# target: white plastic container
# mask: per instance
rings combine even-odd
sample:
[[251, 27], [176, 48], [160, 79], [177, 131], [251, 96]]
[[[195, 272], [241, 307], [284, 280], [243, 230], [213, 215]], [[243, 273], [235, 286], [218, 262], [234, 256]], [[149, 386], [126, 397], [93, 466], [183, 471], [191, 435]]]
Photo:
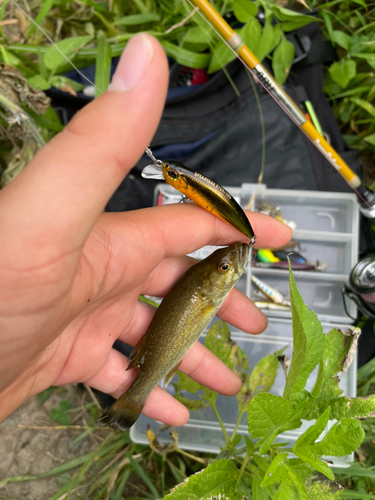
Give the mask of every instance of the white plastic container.
[[[359, 215], [356, 196], [351, 194], [322, 192], [266, 189], [265, 185], [259, 186], [245, 184], [240, 188], [225, 187], [244, 207], [256, 188], [257, 190], [256, 202], [263, 201], [279, 208], [284, 219], [295, 222], [295, 228], [293, 238], [299, 241], [308, 260], [321, 260], [328, 264], [326, 271], [294, 271], [293, 274], [300, 292], [307, 306], [316, 312], [326, 334], [336, 326], [344, 329], [353, 321], [345, 312], [341, 290], [342, 284], [348, 281], [349, 272], [357, 261], [358, 249], [358, 233]], [[248, 355], [250, 371], [261, 358], [286, 346], [284, 353], [290, 358], [292, 357], [292, 330], [291, 313], [287, 311], [265, 311], [270, 320], [265, 332], [257, 336], [250, 335], [231, 327], [231, 337]], [[226, 444], [223, 435], [211, 406], [191, 413], [189, 421], [182, 427], [178, 428], [179, 446], [184, 449], [216, 453]], [[245, 272], [236, 286], [248, 296], [252, 298], [254, 292], [251, 281], [251, 273], [289, 297], [288, 270], [268, 269], [252, 267], [248, 264]], [[229, 435], [237, 422], [238, 410], [236, 397], [226, 397], [218, 395], [217, 406]], [[146, 430], [148, 425], [155, 431], [160, 424], [142, 415], [131, 429], [130, 437], [134, 442], [147, 444]], [[155, 204], [180, 202], [181, 195], [173, 188], [165, 184], [159, 184], [155, 191]], [[340, 384], [346, 396], [356, 397], [356, 356]], [[312, 422], [304, 422], [301, 428], [284, 433], [279, 439], [292, 445]], [[285, 376], [280, 366], [278, 374], [270, 393], [283, 395]], [[198, 258], [204, 258], [216, 248], [206, 247], [193, 254]], [[238, 432], [243, 435], [247, 434], [247, 414], [242, 419]], [[353, 455], [339, 459], [334, 459], [335, 465], [342, 466], [353, 460]], [[315, 382], [317, 369], [309, 377], [306, 388], [311, 389]], [[348, 303], [348, 313], [355, 318], [356, 310], [354, 303]], [[174, 389], [171, 383], [166, 390], [173, 395]], [[204, 344], [205, 333], [200, 340]], [[243, 444], [243, 438], [239, 446]]]

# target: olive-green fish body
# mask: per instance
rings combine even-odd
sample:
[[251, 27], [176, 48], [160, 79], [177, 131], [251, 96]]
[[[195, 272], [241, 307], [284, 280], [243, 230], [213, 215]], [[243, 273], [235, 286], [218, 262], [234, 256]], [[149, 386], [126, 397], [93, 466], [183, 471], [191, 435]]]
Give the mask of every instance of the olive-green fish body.
[[213, 181], [203, 175], [188, 168], [182, 164], [176, 161], [163, 161], [162, 166], [163, 174], [165, 181], [200, 206], [237, 229], [253, 241], [254, 236], [254, 232], [248, 219], [243, 210], [234, 198], [222, 187]]
[[155, 386], [165, 377], [166, 383], [170, 381], [178, 367], [183, 357], [197, 340], [211, 321], [219, 308], [244, 271], [249, 249], [248, 245], [241, 243], [237, 243], [228, 247], [217, 250], [207, 258], [193, 266], [180, 278], [161, 303], [148, 329], [131, 354], [128, 369], [134, 366], [139, 368], [138, 373], [127, 391], [108, 409], [100, 420], [106, 423], [115, 423], [123, 430], [130, 427], [137, 419], [145, 403], [148, 396]]

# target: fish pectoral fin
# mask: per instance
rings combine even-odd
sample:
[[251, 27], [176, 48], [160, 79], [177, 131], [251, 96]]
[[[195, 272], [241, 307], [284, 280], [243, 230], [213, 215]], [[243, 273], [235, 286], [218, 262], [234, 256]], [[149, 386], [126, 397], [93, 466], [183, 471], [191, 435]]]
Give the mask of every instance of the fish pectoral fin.
[[165, 383], [165, 387], [167, 387], [167, 386], [172, 379], [179, 367], [182, 361], [179, 361], [175, 367], [167, 373], [164, 380]]
[[134, 367], [134, 366], [139, 367], [140, 363], [143, 353], [142, 354], [142, 349], [146, 336], [147, 335], [143, 335], [134, 347], [128, 359], [129, 359], [129, 363], [126, 369], [127, 370], [128, 370]]

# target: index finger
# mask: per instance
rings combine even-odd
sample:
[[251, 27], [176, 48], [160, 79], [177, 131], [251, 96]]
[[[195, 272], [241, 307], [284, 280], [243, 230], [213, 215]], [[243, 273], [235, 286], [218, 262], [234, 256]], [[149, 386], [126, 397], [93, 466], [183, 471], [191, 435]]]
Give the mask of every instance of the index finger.
[[[154, 252], [162, 252], [159, 258], [181, 256], [192, 252], [206, 245], [225, 245], [237, 242], [249, 242], [249, 239], [236, 229], [198, 206], [190, 204], [177, 204], [148, 208], [122, 214], [116, 214], [117, 223], [121, 226], [121, 230], [115, 232], [119, 235], [130, 234], [124, 231], [139, 231], [142, 237], [142, 241], [152, 248]], [[256, 247], [263, 248], [277, 248], [287, 243], [292, 238], [292, 230], [285, 224], [264, 214], [246, 211], [256, 236]], [[123, 246], [127, 244], [126, 239], [122, 241]]]

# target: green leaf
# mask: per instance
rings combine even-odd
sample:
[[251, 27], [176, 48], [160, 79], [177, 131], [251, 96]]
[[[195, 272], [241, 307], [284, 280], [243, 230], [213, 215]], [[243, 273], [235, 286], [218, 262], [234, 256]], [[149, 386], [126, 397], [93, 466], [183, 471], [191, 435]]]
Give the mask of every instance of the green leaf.
[[365, 141], [373, 145], [375, 145], [375, 133], [371, 134], [365, 137], [364, 138]]
[[79, 50], [92, 40], [92, 36], [81, 36], [75, 37], [68, 38], [61, 40], [52, 46], [47, 49], [44, 55], [44, 61], [46, 68], [52, 70], [56, 70], [60, 65], [66, 64], [67, 60], [72, 60]]
[[270, 19], [267, 19], [265, 23], [259, 43], [257, 52], [257, 56], [261, 62], [269, 54], [270, 54], [275, 47], [279, 41], [280, 35], [280, 30], [278, 26], [272, 26], [272, 23]]
[[284, 393], [284, 397], [291, 400], [296, 400], [302, 397], [307, 379], [321, 359], [325, 344], [326, 339], [319, 321], [316, 314], [308, 309], [299, 293], [289, 264], [290, 295], [292, 306], [293, 342], [293, 355], [291, 364], [286, 382]]
[[281, 86], [286, 80], [289, 73], [290, 68], [294, 58], [294, 45], [290, 42], [286, 40], [284, 36], [283, 36], [280, 43], [273, 53], [272, 62], [272, 66], [275, 78]]
[[311, 426], [298, 438], [293, 447], [293, 452], [302, 460], [315, 469], [324, 474], [330, 479], [334, 480], [334, 475], [331, 469], [323, 462], [318, 458], [320, 454], [315, 442], [325, 429], [329, 420], [330, 408], [327, 408], [325, 412], [319, 417], [315, 424]]
[[62, 425], [69, 425], [71, 421], [69, 416], [65, 413], [67, 412], [54, 408], [56, 409], [51, 409], [50, 414], [50, 416], [51, 420], [59, 423]]
[[263, 480], [260, 486], [264, 487], [281, 481], [288, 472], [284, 466], [284, 463], [288, 457], [288, 453], [281, 453], [275, 457], [268, 468], [266, 472]]
[[289, 476], [285, 476], [281, 482], [276, 494], [274, 495], [273, 500], [294, 500], [295, 498], [294, 491], [293, 491], [291, 478]]
[[250, 401], [248, 413], [248, 430], [251, 437], [255, 438], [262, 438], [260, 454], [265, 453], [271, 445], [277, 435], [282, 432], [288, 429], [295, 429], [301, 425], [301, 421], [296, 417], [296, 413], [289, 402], [280, 396], [273, 395], [268, 393], [259, 393]]
[[220, 39], [218, 42], [212, 49], [213, 54], [208, 68], [208, 73], [210, 74], [215, 72], [225, 67], [228, 63], [232, 61], [236, 58], [236, 54]]
[[54, 386], [51, 386], [45, 390], [37, 395], [38, 397], [39, 403], [42, 404], [49, 399], [50, 395], [58, 388]]
[[179, 64], [192, 68], [199, 69], [206, 68], [209, 64], [210, 58], [210, 54], [200, 54], [192, 52], [177, 46], [170, 42], [166, 41], [162, 41], [161, 43], [167, 55], [171, 57], [176, 60]]
[[36, 75], [29, 78], [28, 79], [28, 83], [30, 86], [39, 90], [45, 90], [49, 89], [51, 85], [47, 81], [42, 75]]
[[257, 19], [251, 18], [247, 23], [242, 29], [240, 33], [242, 37], [244, 42], [253, 54], [259, 59], [259, 46], [261, 41], [262, 35], [262, 29], [261, 25]]
[[333, 30], [332, 33], [332, 41], [337, 44], [341, 46], [343, 48], [347, 50], [349, 50], [350, 40], [351, 42], [351, 37], [346, 33], [342, 31], [337, 30]]
[[245, 23], [251, 18], [256, 16], [258, 9], [256, 3], [252, 1], [248, 0], [234, 0], [233, 5], [233, 12], [237, 19], [241, 22]]
[[218, 321], [209, 329], [206, 335], [205, 342], [205, 346], [221, 360], [227, 366], [232, 370], [233, 370], [235, 363], [235, 358], [234, 353], [237, 346], [230, 338], [230, 330], [228, 325], [224, 322]]
[[96, 60], [95, 77], [95, 98], [99, 97], [103, 92], [107, 90], [110, 82], [111, 64], [112, 57], [111, 52], [111, 48], [103, 32], [98, 33], [98, 48]]
[[283, 31], [291, 31], [302, 27], [313, 22], [317, 22], [318, 20], [317, 18], [299, 13], [276, 5], [272, 5], [271, 8], [276, 18], [282, 21], [282, 27]]
[[250, 377], [249, 384], [249, 388], [253, 397], [257, 393], [264, 392], [268, 392], [274, 384], [276, 378], [279, 365], [279, 362], [275, 354], [271, 354], [258, 361], [253, 370]]
[[370, 67], [375, 69], [375, 54], [371, 53], [351, 53], [352, 57], [363, 59], [365, 59], [367, 63], [368, 63]]
[[253, 476], [252, 487], [252, 500], [265, 500], [269, 497], [268, 496], [261, 486], [260, 481], [257, 477]]
[[356, 62], [352, 60], [345, 60], [347, 61], [334, 62], [329, 68], [329, 73], [333, 81], [337, 82], [343, 89], [348, 85], [349, 81], [353, 79], [356, 75]]
[[365, 435], [359, 420], [351, 419], [344, 419], [340, 422], [337, 422], [334, 426], [329, 429], [328, 433], [324, 436], [323, 440], [316, 444], [315, 448], [318, 454], [321, 455], [335, 456], [339, 457], [347, 455], [356, 450], [361, 444]]
[[349, 100], [352, 102], [363, 109], [372, 116], [375, 117], [375, 108], [371, 103], [359, 98], [354, 97]]
[[59, 405], [61, 410], [64, 411], [65, 411], [71, 408], [71, 403], [69, 401], [65, 400], [64, 400], [59, 403]]
[[307, 492], [309, 500], [341, 500], [340, 490], [335, 491], [337, 487], [328, 483], [324, 483], [320, 481], [313, 481], [307, 488]]
[[154, 13], [146, 14], [141, 14], [129, 15], [115, 20], [114, 24], [117, 26], [130, 26], [148, 23], [151, 22], [157, 22], [161, 19], [159, 14]]
[[172, 489], [170, 494], [165, 497], [172, 500], [185, 500], [189, 498], [191, 500], [211, 500], [214, 498], [236, 498], [236, 487], [238, 476], [238, 471], [235, 463], [231, 460], [217, 460], [202, 471], [189, 477], [185, 482]]

